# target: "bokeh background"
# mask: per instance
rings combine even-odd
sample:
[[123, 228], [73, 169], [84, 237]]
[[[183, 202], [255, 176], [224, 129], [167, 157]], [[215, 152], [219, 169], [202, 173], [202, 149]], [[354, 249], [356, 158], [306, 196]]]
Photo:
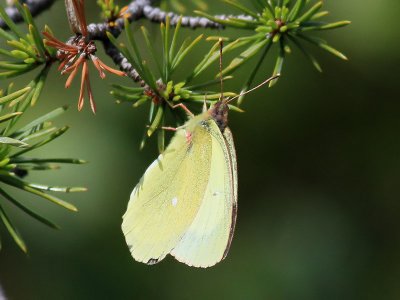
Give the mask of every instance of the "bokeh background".
[[[64, 78], [53, 72], [39, 104], [31, 110], [25, 120], [68, 103], [73, 107], [55, 122], [60, 125], [68, 124], [72, 129], [60, 139], [36, 152], [37, 156], [76, 157], [90, 160], [89, 165], [69, 166], [55, 172], [30, 174], [31, 179], [43, 183], [88, 186], [89, 192], [64, 196], [80, 208], [77, 214], [70, 213], [36, 198], [21, 194], [24, 199], [63, 227], [62, 231], [52, 231], [9, 207], [9, 212], [28, 244], [31, 253], [25, 257], [1, 228], [3, 249], [0, 253], [0, 283], [9, 299], [353, 299], [400, 299], [400, 200], [400, 105], [398, 88], [400, 55], [398, 32], [398, 17], [400, 2], [391, 0], [325, 1], [331, 20], [347, 19], [354, 22], [348, 27], [323, 34], [331, 43], [349, 56], [349, 62], [344, 62], [318, 49], [314, 49], [325, 71], [320, 75], [298, 51], [289, 57], [284, 69], [284, 76], [273, 89], [261, 88], [248, 97], [243, 106], [246, 113], [230, 113], [230, 125], [235, 137], [239, 168], [239, 213], [236, 233], [228, 258], [213, 268], [202, 270], [190, 268], [169, 258], [154, 267], [133, 262], [120, 231], [121, 216], [125, 210], [130, 193], [147, 166], [156, 156], [155, 139], [142, 151], [138, 150], [146, 119], [147, 108], [134, 109], [126, 105], [116, 105], [109, 93], [111, 82], [130, 83], [110, 75], [105, 82], [91, 76], [99, 113], [94, 117], [87, 108], [79, 114], [75, 108], [78, 92], [76, 83], [69, 91], [63, 88]], [[62, 1], [56, 1], [55, 5], [36, 20], [41, 24], [49, 24], [60, 39], [70, 36]], [[247, 77], [254, 62], [235, 74], [235, 78], [225, 89], [236, 89]], [[98, 11], [94, 1], [86, 1], [89, 22], [98, 20]], [[273, 63], [271, 55], [256, 79], [261, 81], [270, 75]], [[214, 3], [209, 8], [212, 13], [229, 12], [222, 3]], [[158, 42], [158, 25], [141, 21], [154, 33], [154, 43]], [[199, 60], [209, 45], [204, 43], [197, 52]], [[212, 76], [218, 70], [216, 65], [206, 76]], [[25, 78], [15, 83], [20, 86], [28, 82]], [[196, 34], [190, 30], [185, 30], [185, 34]]]

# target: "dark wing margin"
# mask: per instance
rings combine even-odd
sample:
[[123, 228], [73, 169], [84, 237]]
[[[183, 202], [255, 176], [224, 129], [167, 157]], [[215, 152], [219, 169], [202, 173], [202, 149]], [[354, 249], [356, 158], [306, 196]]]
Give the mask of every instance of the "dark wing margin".
[[238, 185], [237, 160], [235, 147], [233, 138], [232, 133], [228, 127], [226, 127], [223, 133], [224, 141], [226, 146], [228, 150], [229, 161], [231, 174], [231, 181], [233, 193], [234, 198], [232, 204], [232, 212], [231, 225], [228, 242], [225, 251], [223, 255], [223, 260], [227, 255], [231, 245], [234, 234], [235, 227], [236, 223], [238, 206]]

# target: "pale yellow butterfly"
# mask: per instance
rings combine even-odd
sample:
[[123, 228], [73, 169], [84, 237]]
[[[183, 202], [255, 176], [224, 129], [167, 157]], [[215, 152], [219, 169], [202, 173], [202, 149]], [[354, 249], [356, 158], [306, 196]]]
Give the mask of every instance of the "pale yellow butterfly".
[[[221, 99], [213, 107], [190, 119], [178, 129], [167, 148], [148, 168], [131, 195], [127, 210], [123, 217], [122, 230], [134, 260], [148, 264], [155, 264], [170, 254], [178, 260], [190, 266], [207, 268], [214, 265], [226, 257], [233, 237], [237, 213], [237, 190], [238, 186], [236, 154], [231, 131], [227, 126], [228, 102], [232, 100]], [[255, 88], [260, 86], [277, 77], [275, 76]]]

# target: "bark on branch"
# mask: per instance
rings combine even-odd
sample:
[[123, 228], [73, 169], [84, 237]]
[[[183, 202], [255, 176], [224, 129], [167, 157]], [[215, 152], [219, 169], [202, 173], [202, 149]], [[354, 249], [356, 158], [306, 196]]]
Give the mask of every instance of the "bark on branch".
[[[99, 23], [92, 23], [87, 26], [90, 39], [102, 41], [105, 51], [122, 71], [126, 72], [128, 76], [137, 82], [143, 81], [133, 67], [123, 55], [110, 43], [105, 32], [110, 31], [116, 38], [120, 35], [124, 28], [124, 18], [119, 18], [114, 22], [114, 26], [111, 28], [107, 22]], [[157, 23], [165, 22], [167, 16], [169, 16], [171, 26], [176, 25], [181, 15], [171, 12], [166, 12], [157, 7], [152, 6], [155, 0], [134, 0], [129, 4], [126, 12], [129, 16], [128, 21], [131, 22], [144, 18]], [[198, 28], [206, 28], [223, 29], [222, 25], [203, 17], [193, 16], [182, 16], [181, 27], [188, 27], [193, 29]], [[29, 8], [33, 16], [37, 15], [51, 7], [55, 0], [22, 0]], [[15, 7], [7, 7], [6, 11], [9, 17], [16, 23], [23, 21], [22, 17]], [[252, 19], [252, 17], [243, 15], [233, 17], [242, 19]], [[1, 18], [0, 21], [0, 27], [7, 30], [7, 26]], [[218, 15], [217, 18], [222, 19], [226, 19], [233, 16], [227, 15]]]
[[[26, 4], [28, 6], [32, 16], [35, 16], [39, 14], [47, 9], [49, 9], [55, 1], [56, 0], [23, 0], [25, 1], [20, 1]], [[15, 7], [11, 6], [6, 8], [5, 9], [9, 17], [16, 23], [23, 21], [23, 19], [21, 15]], [[0, 27], [6, 30], [7, 26], [1, 18], [0, 17]]]

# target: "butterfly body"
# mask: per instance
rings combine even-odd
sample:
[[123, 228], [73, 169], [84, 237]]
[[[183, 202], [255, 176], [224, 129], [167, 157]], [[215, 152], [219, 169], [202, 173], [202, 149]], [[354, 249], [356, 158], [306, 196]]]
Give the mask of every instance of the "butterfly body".
[[122, 228], [126, 241], [135, 260], [149, 264], [153, 264], [160, 261], [168, 254], [173, 255], [177, 260], [196, 267], [208, 267], [214, 265], [226, 257], [231, 242], [236, 221], [237, 205], [237, 177], [236, 156], [231, 131], [226, 127], [228, 109], [226, 104], [220, 101], [211, 109], [190, 119], [177, 130], [168, 147], [148, 168], [139, 183], [132, 192], [126, 213], [123, 218]]

